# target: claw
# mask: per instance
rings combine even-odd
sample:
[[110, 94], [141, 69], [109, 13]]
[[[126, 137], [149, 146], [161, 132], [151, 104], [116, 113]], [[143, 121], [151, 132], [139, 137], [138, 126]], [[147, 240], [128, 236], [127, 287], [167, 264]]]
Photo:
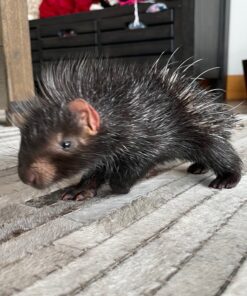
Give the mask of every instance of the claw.
[[97, 191], [96, 189], [88, 188], [83, 188], [83, 186], [80, 187], [77, 185], [69, 187], [68, 187], [62, 195], [61, 199], [65, 201], [71, 200], [82, 201], [86, 199], [91, 198], [97, 195]]
[[219, 176], [209, 184], [209, 187], [217, 189], [221, 189], [225, 188], [228, 189], [232, 188], [236, 186], [240, 180], [241, 176], [238, 174], [231, 173], [224, 176]]

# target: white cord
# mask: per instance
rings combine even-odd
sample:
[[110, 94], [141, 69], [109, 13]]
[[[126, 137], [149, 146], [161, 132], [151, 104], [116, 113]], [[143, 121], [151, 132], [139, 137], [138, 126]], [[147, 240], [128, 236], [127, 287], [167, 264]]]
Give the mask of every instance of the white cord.
[[134, 22], [134, 26], [137, 26], [135, 25], [139, 26], [140, 23], [139, 20], [138, 5], [137, 0], [135, 0], [134, 7], [134, 15], [135, 17]]

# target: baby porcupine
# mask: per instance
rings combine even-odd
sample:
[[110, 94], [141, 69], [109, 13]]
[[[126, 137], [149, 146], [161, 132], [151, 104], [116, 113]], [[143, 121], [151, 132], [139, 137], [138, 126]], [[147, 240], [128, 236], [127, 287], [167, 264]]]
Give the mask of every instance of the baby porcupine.
[[28, 105], [23, 126], [21, 128], [21, 144], [19, 154], [19, 175], [22, 181], [37, 188], [44, 188], [57, 181], [80, 172], [84, 173], [80, 183], [65, 190], [61, 198], [79, 200], [96, 195], [99, 186], [108, 181], [114, 193], [127, 193], [133, 184], [141, 178], [158, 163], [178, 159], [194, 162], [187, 171], [197, 174], [212, 168], [217, 177], [208, 186], [215, 188], [233, 188], [241, 178], [241, 160], [229, 142], [231, 130], [236, 120], [228, 106], [216, 102], [216, 93], [201, 88], [196, 80], [191, 78], [187, 73], [188, 68], [182, 64], [175, 70], [171, 70], [168, 64], [159, 71], [156, 64], [150, 67], [125, 66], [121, 63], [110, 60], [98, 60], [86, 57], [85, 58], [66, 60], [50, 64], [43, 69], [40, 78], [40, 92]]

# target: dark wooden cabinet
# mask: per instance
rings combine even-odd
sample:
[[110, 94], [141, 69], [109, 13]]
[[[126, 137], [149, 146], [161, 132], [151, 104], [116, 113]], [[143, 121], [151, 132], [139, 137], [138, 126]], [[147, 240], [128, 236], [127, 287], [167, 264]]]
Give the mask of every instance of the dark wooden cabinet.
[[180, 48], [175, 56], [176, 60], [182, 61], [190, 57], [194, 59], [203, 59], [203, 61], [194, 65], [194, 76], [209, 68], [220, 67], [204, 74], [206, 78], [214, 80], [216, 84], [222, 86], [224, 79], [225, 63], [227, 53], [226, 49], [227, 33], [228, 0], [167, 0], [168, 10], [152, 14], [145, 13], [149, 4], [139, 4], [140, 20], [146, 25], [146, 29], [134, 30], [128, 30], [128, 24], [133, 21], [133, 6], [116, 7], [108, 8], [104, 10], [39, 20], [30, 21], [30, 26], [33, 66], [35, 72], [39, 72], [41, 63], [68, 55], [72, 56], [75, 54], [89, 52], [96, 56], [107, 57], [117, 59], [121, 58], [125, 63], [153, 63], [164, 51], [161, 62], [165, 63], [176, 48]]

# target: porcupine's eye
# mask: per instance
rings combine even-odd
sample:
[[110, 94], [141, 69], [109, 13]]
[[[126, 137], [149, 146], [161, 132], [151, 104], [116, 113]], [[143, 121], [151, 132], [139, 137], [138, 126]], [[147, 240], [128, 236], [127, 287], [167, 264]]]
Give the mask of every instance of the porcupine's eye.
[[60, 144], [63, 150], [69, 150], [71, 148], [72, 142], [68, 140], [65, 140], [60, 143]]

